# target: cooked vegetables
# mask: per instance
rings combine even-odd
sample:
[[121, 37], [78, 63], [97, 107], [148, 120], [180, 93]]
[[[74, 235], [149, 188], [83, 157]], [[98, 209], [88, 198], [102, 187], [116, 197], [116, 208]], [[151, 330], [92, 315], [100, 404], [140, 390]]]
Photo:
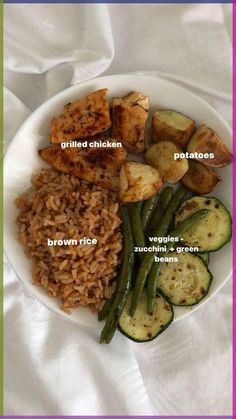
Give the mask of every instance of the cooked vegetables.
[[109, 105], [107, 95], [107, 89], [102, 89], [91, 93], [83, 99], [80, 99], [72, 103], [67, 104], [64, 109], [64, 112], [61, 116], [52, 118], [50, 133], [50, 142], [56, 144], [81, 138], [85, 138], [93, 136], [106, 130], [111, 126], [111, 123], [109, 111]]
[[226, 244], [231, 239], [232, 231], [232, 222], [231, 217], [228, 211], [218, 199], [211, 197], [197, 197], [195, 196], [182, 204], [176, 215], [176, 223], [182, 222], [188, 216], [203, 208], [208, 209], [208, 215], [197, 224], [184, 233], [182, 237], [188, 246], [196, 246], [199, 248], [199, 252], [209, 252], [218, 250]]
[[[150, 221], [149, 228], [149, 236], [155, 235], [156, 230], [159, 225], [160, 222], [163, 214], [167, 207], [173, 195], [173, 190], [171, 187], [167, 187], [162, 190], [162, 191], [159, 198], [155, 211]], [[182, 196], [182, 191], [181, 194]]]
[[152, 167], [138, 162], [130, 161], [126, 161], [122, 166], [120, 173], [120, 200], [124, 202], [134, 202], [147, 199], [156, 194], [158, 190], [162, 187], [163, 183], [158, 171]]
[[210, 254], [208, 253], [197, 253], [197, 257], [198, 255], [204, 262], [208, 267], [210, 260]]
[[[147, 290], [148, 294], [147, 305], [147, 310], [149, 314], [153, 313], [157, 286], [157, 281], [161, 266], [162, 266], [162, 262], [161, 261], [157, 262], [154, 262], [147, 280]], [[185, 231], [188, 231], [191, 227], [194, 228], [194, 225], [198, 223], [201, 219], [205, 217], [207, 213], [207, 210], [202, 209], [191, 215], [183, 221], [178, 224], [173, 231], [168, 234], [173, 237], [181, 237]], [[173, 245], [173, 243], [169, 242], [166, 247], [167, 249], [163, 256], [167, 255], [170, 249]], [[196, 215], [196, 218], [193, 216]]]
[[140, 201], [141, 202], [136, 202], [131, 205], [130, 210], [130, 217], [134, 242], [136, 246], [144, 246], [145, 244], [145, 239], [143, 229], [142, 230], [141, 216], [142, 202]]
[[173, 263], [169, 262], [162, 264], [157, 281], [157, 287], [167, 298], [173, 305], [188, 306], [196, 304], [205, 297], [211, 284], [212, 276], [206, 265], [200, 257], [190, 253], [180, 253], [180, 254], [173, 252], [173, 256], [178, 258], [178, 262]]
[[222, 141], [220, 137], [213, 129], [209, 128], [202, 124], [195, 132], [188, 143], [187, 150], [190, 153], [196, 153], [209, 154], [209, 158], [203, 157], [196, 157], [196, 159], [204, 164], [204, 165], [212, 167], [222, 167], [228, 165], [232, 159], [232, 155], [229, 151], [226, 146]]
[[188, 162], [189, 166], [189, 169], [181, 179], [181, 183], [187, 188], [192, 191], [198, 194], [207, 194], [211, 192], [220, 181], [220, 178], [216, 172], [212, 168], [208, 167], [197, 161], [193, 161], [189, 160]]
[[144, 151], [144, 130], [146, 122], [148, 117], [149, 103], [149, 98], [141, 93], [137, 92], [130, 92], [129, 94], [121, 98], [117, 98], [113, 99], [112, 104], [112, 136], [123, 143], [128, 150], [133, 152], [140, 153]]
[[153, 315], [147, 314], [146, 309], [146, 291], [144, 290], [141, 295], [137, 308], [135, 315], [135, 317], [130, 317], [129, 311], [132, 298], [132, 290], [129, 294], [123, 311], [119, 321], [119, 330], [126, 336], [130, 339], [136, 342], [144, 342], [149, 341], [155, 338], [165, 330], [171, 323], [173, 321], [174, 315], [172, 306], [164, 298], [164, 297], [158, 294], [156, 295], [155, 308]]
[[171, 110], [159, 110], [154, 113], [152, 122], [153, 142], [166, 141], [170, 141], [174, 143], [184, 149], [195, 128], [195, 122], [184, 114]]
[[[184, 196], [185, 196], [186, 190], [183, 186], [180, 186], [174, 194], [170, 200], [170, 195], [172, 195], [172, 192], [171, 188], [165, 188], [166, 192], [163, 191], [161, 204], [165, 209], [165, 213], [164, 211], [163, 216], [160, 223], [159, 224], [153, 232], [153, 236], [164, 236], [167, 232], [171, 223], [175, 216], [175, 214]], [[168, 206], [167, 204], [168, 201]]]
[[[134, 289], [131, 307], [131, 315], [133, 315], [135, 311], [141, 294], [145, 284], [147, 276], [149, 272], [157, 252], [149, 252], [144, 255], [141, 263], [135, 284]], [[185, 193], [185, 189], [181, 186], [175, 194], [171, 200], [167, 208], [163, 217], [162, 222], [157, 228], [153, 235], [154, 236], [163, 236], [167, 233], [169, 226], [180, 203]]]
[[158, 200], [158, 194], [157, 194], [143, 202], [141, 213], [141, 222], [143, 230], [144, 231], [146, 231], [152, 218], [154, 212], [155, 212]]
[[80, 148], [71, 148], [63, 150], [59, 145], [53, 145], [55, 146], [45, 148], [39, 151], [39, 155], [50, 165], [55, 169], [65, 173], [69, 173], [81, 179], [111, 190], [118, 190], [119, 186], [119, 170], [123, 162], [125, 161], [127, 153], [123, 147], [119, 148], [109, 148], [109, 149], [96, 147]]
[[134, 258], [134, 252], [133, 254], [134, 247], [131, 227], [128, 210], [127, 206], [121, 206], [121, 214], [123, 235], [124, 239], [123, 250], [123, 262], [121, 272], [119, 278], [110, 310], [107, 317], [105, 325], [101, 333], [100, 338], [100, 343], [109, 343], [114, 335], [119, 319], [124, 307], [130, 287], [131, 283], [131, 277], [133, 268]]
[[148, 149], [145, 154], [145, 159], [147, 163], [156, 168], [159, 172], [163, 180], [173, 184], [177, 183], [184, 175], [188, 169], [188, 161], [185, 157], [175, 160], [174, 156], [176, 152], [177, 153], [182, 153], [178, 146], [173, 143], [169, 141], [162, 141], [155, 144]]
[[[100, 321], [104, 320], [107, 316], [111, 308], [113, 301], [114, 301], [115, 293], [110, 297], [110, 298], [106, 300], [102, 308], [98, 313], [98, 320]], [[116, 282], [118, 283], [119, 282], [119, 278], [120, 277], [116, 278]]]

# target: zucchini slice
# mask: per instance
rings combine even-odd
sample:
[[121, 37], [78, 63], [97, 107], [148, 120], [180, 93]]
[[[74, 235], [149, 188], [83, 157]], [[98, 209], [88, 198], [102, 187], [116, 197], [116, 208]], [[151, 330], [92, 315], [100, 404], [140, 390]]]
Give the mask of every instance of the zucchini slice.
[[139, 301], [137, 309], [134, 316], [132, 318], [129, 314], [130, 307], [132, 296], [132, 290], [129, 294], [127, 299], [126, 304], [119, 321], [119, 328], [120, 332], [130, 339], [136, 342], [142, 342], [151, 341], [164, 331], [171, 323], [173, 321], [174, 315], [173, 309], [171, 304], [162, 296], [157, 294], [155, 308], [153, 314], [151, 315], [147, 313], [147, 295], [146, 290], [144, 290]]
[[189, 246], [196, 246], [199, 248], [199, 252], [207, 252], [216, 251], [223, 247], [228, 242], [231, 240], [232, 232], [232, 220], [229, 212], [218, 199], [213, 197], [195, 196], [194, 197], [184, 202], [179, 209], [176, 215], [176, 224], [183, 220], [200, 209], [206, 208], [210, 211], [201, 221], [186, 231], [182, 236], [185, 243]]
[[198, 256], [204, 261], [207, 266], [209, 265], [210, 259], [210, 254], [208, 253], [197, 253], [197, 257]]
[[157, 286], [160, 292], [166, 296], [166, 297], [172, 304], [180, 306], [188, 306], [197, 304], [201, 299], [205, 297], [208, 292], [212, 279], [212, 275], [204, 262], [200, 257], [190, 253], [179, 253], [173, 252], [173, 257], [178, 257], [178, 262], [171, 262], [163, 263], [157, 281]]

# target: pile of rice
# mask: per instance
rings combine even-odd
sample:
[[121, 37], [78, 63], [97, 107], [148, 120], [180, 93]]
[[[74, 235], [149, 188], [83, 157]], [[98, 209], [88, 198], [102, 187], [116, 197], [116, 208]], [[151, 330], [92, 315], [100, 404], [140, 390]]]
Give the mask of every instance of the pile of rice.
[[[121, 222], [118, 212], [118, 204], [114, 193], [80, 180], [72, 175], [60, 173], [52, 169], [42, 169], [40, 173], [35, 175], [32, 180], [33, 191], [23, 194], [16, 200], [16, 204], [20, 211], [16, 221], [19, 228], [19, 239], [26, 249], [26, 254], [33, 258], [33, 265], [32, 272], [34, 284], [45, 288], [49, 296], [54, 296], [60, 299], [62, 309], [69, 313], [78, 306], [88, 306], [93, 310], [98, 310], [105, 299], [109, 298], [114, 288], [114, 281], [120, 260], [120, 253], [122, 246], [122, 237], [120, 229]], [[48, 246], [48, 239], [56, 240], [71, 239], [80, 239], [85, 238], [97, 239], [97, 244]]]

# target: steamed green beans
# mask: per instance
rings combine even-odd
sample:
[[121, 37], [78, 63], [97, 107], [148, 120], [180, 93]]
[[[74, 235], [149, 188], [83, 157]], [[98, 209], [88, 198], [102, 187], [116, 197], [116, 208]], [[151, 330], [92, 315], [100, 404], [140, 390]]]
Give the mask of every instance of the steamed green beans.
[[130, 218], [134, 242], [136, 246], [144, 246], [145, 244], [145, 239], [142, 227], [141, 219], [141, 215], [142, 201], [140, 201], [132, 204], [130, 208]]
[[159, 198], [158, 203], [155, 210], [150, 222], [148, 234], [151, 236], [153, 231], [157, 228], [161, 220], [161, 218], [171, 199], [173, 195], [173, 188], [169, 187], [165, 187], [162, 191]]
[[157, 194], [143, 202], [141, 213], [141, 220], [142, 228], [144, 232], [148, 229], [150, 221], [151, 220], [157, 205], [159, 195]]
[[100, 343], [109, 343], [114, 335], [119, 319], [124, 307], [130, 287], [133, 267], [134, 261], [134, 245], [133, 241], [131, 225], [127, 206], [121, 206], [121, 212], [122, 226], [124, 242], [123, 253], [124, 255], [122, 267], [119, 279], [110, 310], [107, 317], [105, 325], [101, 333], [100, 338]]
[[[136, 281], [134, 288], [131, 304], [130, 313], [132, 317], [137, 307], [138, 302], [146, 281], [146, 279], [150, 270], [155, 257], [157, 254], [157, 252], [154, 252], [145, 254], [142, 260]], [[186, 189], [182, 186], [181, 186], [174, 195], [169, 203], [163, 216], [162, 221], [159, 225], [154, 232], [153, 236], [164, 236], [167, 232], [170, 224], [173, 218], [186, 191]]]
[[[111, 308], [112, 304], [114, 300], [115, 292], [114, 293], [109, 299], [108, 298], [102, 308], [98, 313], [98, 320], [100, 321], [104, 320], [107, 316]], [[119, 277], [116, 280], [118, 284], [119, 281]]]

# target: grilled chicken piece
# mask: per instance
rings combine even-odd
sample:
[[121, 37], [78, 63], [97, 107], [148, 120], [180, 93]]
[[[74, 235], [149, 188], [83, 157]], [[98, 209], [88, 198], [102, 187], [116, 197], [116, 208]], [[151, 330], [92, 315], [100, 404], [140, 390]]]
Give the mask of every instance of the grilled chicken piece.
[[127, 154], [124, 148], [89, 148], [91, 147], [80, 149], [81, 148], [62, 149], [57, 145], [40, 150], [39, 151], [39, 155], [50, 165], [55, 169], [62, 172], [72, 174], [81, 179], [110, 190], [117, 191], [119, 187], [119, 171], [122, 164], [125, 160]]
[[97, 134], [106, 130], [110, 127], [111, 123], [109, 111], [109, 105], [107, 95], [107, 89], [102, 89], [91, 93], [85, 98], [66, 105], [64, 109], [64, 112], [61, 116], [52, 118], [50, 133], [50, 143], [58, 144], [65, 142], [82, 138], [86, 138]]
[[67, 173], [71, 173], [71, 169], [69, 166], [67, 157], [59, 145], [53, 145], [55, 146], [45, 148], [40, 150], [38, 150], [38, 152], [40, 156], [45, 161], [52, 167], [57, 170], [61, 172]]
[[122, 142], [128, 150], [136, 153], [140, 153], [144, 151], [145, 147], [144, 142], [144, 130], [146, 122], [148, 117], [149, 103], [149, 97], [142, 94], [138, 92], [130, 92], [129, 94], [121, 98], [114, 98], [112, 102], [112, 137]]
[[120, 169], [121, 166], [126, 159], [127, 155], [127, 151], [123, 147], [113, 148], [93, 147], [89, 147], [85, 149], [71, 148], [66, 148], [64, 151], [70, 161], [72, 161], [76, 164], [81, 162], [81, 157], [93, 165], [101, 167], [105, 170], [113, 172], [117, 169]]

